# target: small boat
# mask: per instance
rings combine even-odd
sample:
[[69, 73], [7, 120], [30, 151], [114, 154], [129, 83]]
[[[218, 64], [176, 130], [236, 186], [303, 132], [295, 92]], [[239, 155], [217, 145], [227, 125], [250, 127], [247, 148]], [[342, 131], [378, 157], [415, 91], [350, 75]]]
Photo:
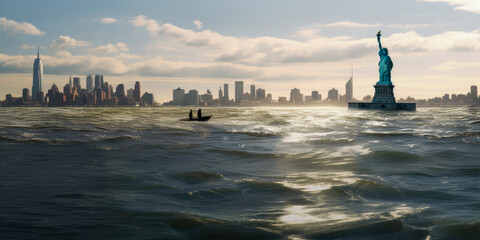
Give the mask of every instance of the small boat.
[[213, 116], [211, 115], [207, 116], [203, 116], [200, 118], [196, 117], [198, 118], [191, 118], [193, 119], [187, 118], [180, 119], [180, 121], [206, 121], [211, 120], [209, 119]]

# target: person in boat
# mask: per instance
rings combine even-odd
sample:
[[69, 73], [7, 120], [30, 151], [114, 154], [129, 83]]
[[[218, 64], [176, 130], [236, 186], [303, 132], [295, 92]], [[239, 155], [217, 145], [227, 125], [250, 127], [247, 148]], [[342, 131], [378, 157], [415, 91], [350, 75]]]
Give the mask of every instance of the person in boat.
[[197, 115], [198, 119], [201, 119], [202, 117], [201, 109], [200, 109], [197, 111]]
[[189, 119], [192, 120], [193, 118], [193, 112], [194, 111], [190, 110], [189, 115]]

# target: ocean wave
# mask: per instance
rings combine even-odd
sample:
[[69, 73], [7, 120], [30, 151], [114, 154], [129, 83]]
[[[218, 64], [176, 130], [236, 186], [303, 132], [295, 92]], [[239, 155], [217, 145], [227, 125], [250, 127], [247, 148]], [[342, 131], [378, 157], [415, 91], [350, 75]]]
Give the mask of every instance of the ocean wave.
[[230, 149], [212, 148], [210, 149], [206, 149], [205, 151], [207, 152], [224, 154], [228, 156], [232, 155], [236, 156], [245, 157], [254, 157], [263, 159], [268, 158], [275, 158], [279, 157], [284, 156], [283, 154], [275, 153], [262, 153], [246, 151], [236, 150]]
[[136, 140], [141, 138], [140, 136], [122, 135], [118, 136], [115, 136], [103, 137], [99, 139], [100, 142], [104, 142], [102, 141], [109, 142], [113, 142], [127, 140]]
[[400, 161], [404, 162], [419, 161], [424, 159], [424, 157], [423, 156], [408, 152], [394, 151], [374, 151], [362, 156], [363, 159], [375, 160], [379, 160], [385, 162], [396, 162]]
[[251, 180], [247, 179], [248, 180], [242, 180], [236, 181], [236, 184], [243, 188], [244, 188], [247, 193], [258, 193], [264, 195], [269, 194], [273, 194], [278, 196], [282, 196], [299, 195], [303, 194], [303, 191], [294, 188], [288, 187], [280, 183], [272, 182], [259, 181], [255, 180]]
[[428, 230], [410, 227], [406, 227], [400, 220], [395, 219], [393, 220], [389, 220], [364, 224], [356, 224], [350, 227], [345, 228], [335, 227], [327, 229], [321, 232], [305, 235], [309, 239], [400, 239], [425, 240], [430, 233]]
[[379, 199], [396, 199], [403, 198], [404, 194], [398, 189], [394, 187], [381, 183], [370, 180], [358, 180], [351, 184], [344, 185], [338, 186], [333, 186], [329, 189], [321, 193], [333, 199], [344, 198], [348, 198], [360, 200], [367, 201], [366, 198]]
[[178, 181], [189, 184], [196, 184], [222, 180], [226, 179], [223, 174], [219, 173], [209, 172], [183, 172], [185, 173], [181, 173], [172, 175], [172, 178]]
[[215, 200], [233, 198], [238, 198], [241, 194], [242, 196], [242, 191], [232, 188], [213, 188], [211, 189], [201, 190], [197, 190], [186, 193], [177, 194], [173, 194], [173, 196], [179, 199], [184, 200], [192, 200], [190, 199], [199, 200]]
[[450, 224], [448, 225], [435, 227], [433, 230], [434, 232], [434, 236], [437, 235], [442, 236], [442, 239], [478, 239], [479, 236], [480, 238], [480, 221], [475, 221], [471, 222], [462, 223], [454, 224]]
[[235, 134], [242, 134], [254, 137], [273, 137], [282, 136], [282, 134], [280, 133], [271, 132], [259, 131], [240, 131], [230, 130], [232, 131], [227, 131], [227, 132]]

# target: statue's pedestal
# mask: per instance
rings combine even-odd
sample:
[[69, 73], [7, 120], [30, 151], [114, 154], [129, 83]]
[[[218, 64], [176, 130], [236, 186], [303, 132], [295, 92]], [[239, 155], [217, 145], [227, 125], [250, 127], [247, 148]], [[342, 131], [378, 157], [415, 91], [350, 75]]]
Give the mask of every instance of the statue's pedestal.
[[411, 110], [416, 110], [416, 103], [396, 103], [393, 91], [394, 85], [391, 83], [378, 82], [374, 86], [375, 90], [375, 94], [372, 102], [348, 102], [348, 109], [367, 110], [408, 110], [413, 111]]
[[396, 103], [393, 91], [394, 85], [390, 82], [387, 83], [383, 82], [378, 82], [376, 83], [378, 84], [374, 85], [375, 91], [375, 95], [374, 95], [372, 103]]

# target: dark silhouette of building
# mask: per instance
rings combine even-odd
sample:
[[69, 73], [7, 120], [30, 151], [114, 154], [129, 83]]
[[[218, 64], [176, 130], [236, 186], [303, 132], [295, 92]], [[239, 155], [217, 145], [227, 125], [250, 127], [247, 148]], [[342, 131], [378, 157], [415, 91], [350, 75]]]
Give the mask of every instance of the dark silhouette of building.
[[243, 97], [244, 91], [244, 85], [243, 81], [236, 81], [235, 84], [235, 101], [237, 104], [241, 103]]
[[142, 102], [149, 106], [153, 106], [154, 104], [154, 98], [153, 94], [146, 92], [145, 92], [142, 97]]
[[37, 53], [37, 57], [34, 62], [33, 71], [33, 79], [32, 92], [32, 96], [36, 96], [38, 92], [41, 92], [42, 90], [43, 69], [43, 64], [39, 56], [39, 47], [38, 45]]
[[290, 97], [290, 102], [292, 102], [294, 104], [299, 104], [303, 103], [303, 94], [301, 94], [300, 90], [296, 88], [295, 88], [291, 90]]
[[225, 101], [226, 102], [230, 101], [229, 100], [229, 88], [227, 83], [224, 84], [224, 89], [223, 93]]
[[335, 101], [336, 103], [339, 99], [339, 94], [337, 89], [333, 88], [332, 89], [328, 91], [328, 99], [331, 101]]
[[140, 86], [140, 82], [137, 81], [135, 84], [133, 95], [134, 97], [134, 101], [136, 102], [140, 102], [141, 98], [140, 100], [141, 91]]
[[73, 84], [72, 88], [74, 85], [77, 89], [77, 91], [80, 91], [81, 87], [80, 81], [80, 77], [74, 77], [73, 80]]
[[29, 90], [28, 88], [24, 88], [22, 91], [22, 97], [24, 102], [26, 103], [31, 101], [31, 96], [30, 98]]
[[[256, 99], [260, 101], [264, 100], [266, 98], [266, 94], [265, 89], [259, 88], [258, 88], [256, 92]], [[252, 97], [254, 97], [253, 95]]]
[[48, 103], [47, 101], [48, 106], [62, 106], [63, 104], [63, 94], [60, 92], [59, 91], [57, 86], [55, 85], [57, 84], [53, 84], [50, 90], [49, 89], [47, 95]]

